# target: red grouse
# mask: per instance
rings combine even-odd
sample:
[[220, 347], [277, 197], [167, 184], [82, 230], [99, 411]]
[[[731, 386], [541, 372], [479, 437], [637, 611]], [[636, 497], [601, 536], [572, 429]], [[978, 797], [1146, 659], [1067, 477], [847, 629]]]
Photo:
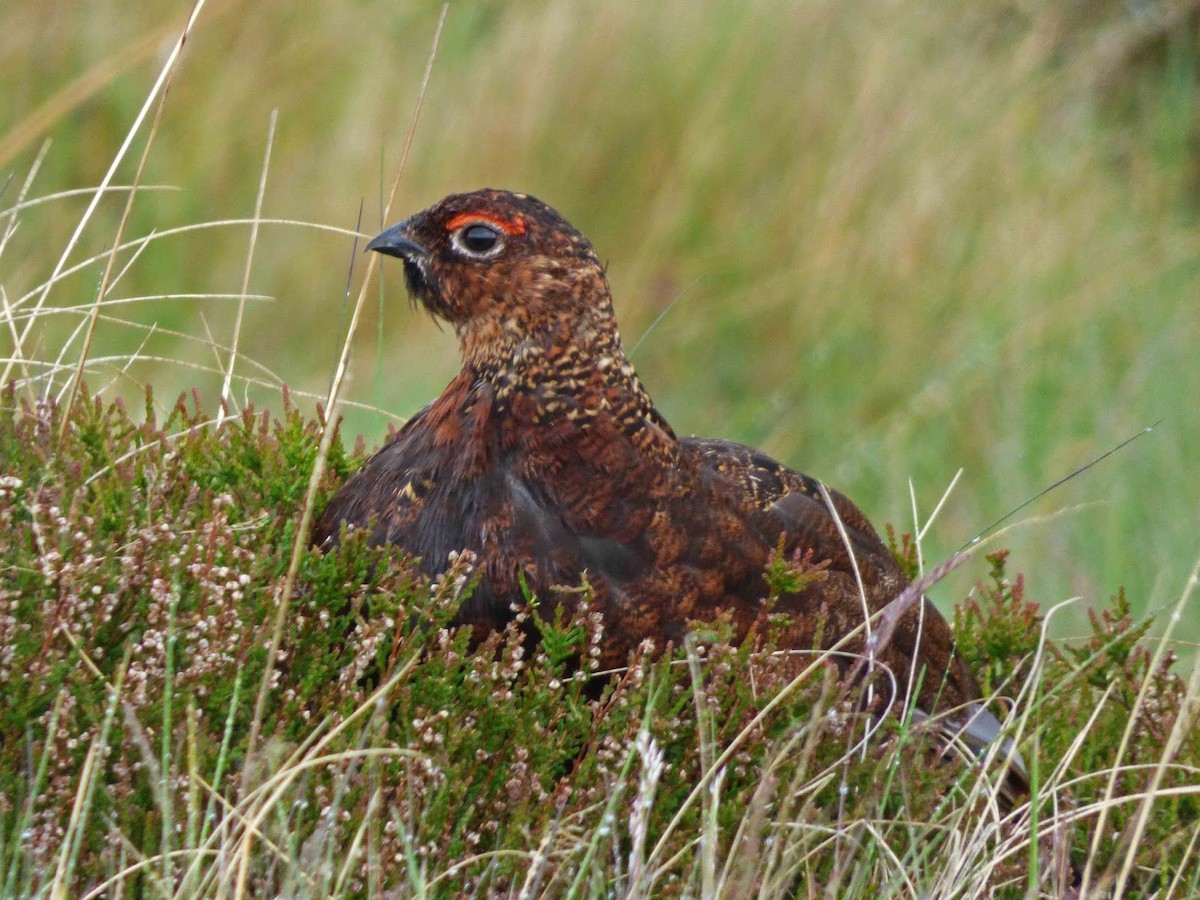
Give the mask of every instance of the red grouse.
[[[573, 604], [585, 574], [605, 623], [600, 666], [620, 667], [643, 639], [679, 645], [691, 623], [727, 614], [743, 637], [764, 616], [765, 568], [775, 548], [828, 564], [823, 577], [780, 599], [772, 610], [791, 618], [783, 639], [793, 649], [832, 644], [863, 623], [864, 606], [878, 613], [908, 582], [864, 514], [840, 493], [829, 491], [827, 505], [818, 482], [751, 448], [723, 440], [678, 437], [652, 403], [621, 346], [604, 267], [588, 241], [551, 207], [527, 195], [496, 189], [453, 195], [377, 235], [367, 248], [401, 259], [409, 292], [434, 315], [454, 325], [464, 365], [437, 400], [416, 414], [335, 496], [316, 527], [315, 543], [332, 547], [343, 525], [371, 528], [370, 542], [396, 544], [415, 555], [431, 575], [445, 570], [451, 551], [472, 550], [478, 557], [482, 580], [458, 617], [481, 633], [505, 625], [529, 589], [543, 603]], [[977, 680], [954, 652], [952, 633], [943, 617], [923, 599], [904, 615], [878, 658], [904, 685], [912, 674], [919, 708], [949, 712], [976, 748], [996, 736], [1000, 724], [982, 708]]]

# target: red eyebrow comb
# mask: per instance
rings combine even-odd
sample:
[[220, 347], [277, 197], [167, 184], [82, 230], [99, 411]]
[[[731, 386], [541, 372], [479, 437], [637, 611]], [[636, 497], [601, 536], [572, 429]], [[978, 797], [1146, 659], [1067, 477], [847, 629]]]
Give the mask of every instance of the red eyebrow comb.
[[447, 231], [453, 231], [465, 224], [473, 221], [486, 222], [493, 225], [508, 235], [516, 235], [525, 233], [526, 229], [525, 223], [521, 218], [507, 219], [491, 214], [482, 212], [466, 212], [457, 215], [450, 219], [445, 226]]

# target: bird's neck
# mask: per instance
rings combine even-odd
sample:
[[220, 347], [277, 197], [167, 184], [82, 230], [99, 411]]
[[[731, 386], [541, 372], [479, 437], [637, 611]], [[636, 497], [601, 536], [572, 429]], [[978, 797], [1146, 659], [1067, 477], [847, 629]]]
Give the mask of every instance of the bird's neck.
[[648, 428], [661, 434], [662, 439], [674, 443], [675, 436], [654, 406], [625, 353], [612, 316], [573, 317], [565, 314], [553, 319], [542, 318], [538, 323], [513, 321], [475, 324], [471, 330], [459, 329], [465, 367], [475, 381], [489, 383], [500, 406], [530, 424], [543, 425], [564, 419], [585, 430], [596, 414], [613, 415], [631, 435]]
[[625, 357], [615, 325], [610, 317], [573, 315], [565, 311], [552, 316], [530, 316], [518, 308], [507, 314], [501, 311], [487, 317], [479, 317], [457, 329], [465, 367], [478, 379], [493, 385], [499, 397], [508, 396], [512, 391], [527, 388], [571, 390], [577, 381], [587, 378], [593, 371], [602, 370], [608, 375], [616, 363], [617, 382], [636, 378]]

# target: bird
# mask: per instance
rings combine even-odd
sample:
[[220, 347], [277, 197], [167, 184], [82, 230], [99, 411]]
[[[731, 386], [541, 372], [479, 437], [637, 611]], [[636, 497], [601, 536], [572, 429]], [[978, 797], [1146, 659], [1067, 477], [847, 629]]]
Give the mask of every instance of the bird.
[[[590, 242], [550, 206], [528, 194], [483, 188], [451, 195], [379, 233], [366, 249], [400, 259], [411, 300], [454, 329], [463, 367], [437, 399], [411, 417], [335, 494], [314, 527], [313, 542], [325, 551], [337, 545], [347, 528], [369, 529], [368, 543], [402, 547], [433, 577], [445, 572], [455, 554], [470, 550], [477, 560], [478, 585], [458, 613], [457, 624], [471, 627], [478, 639], [506, 626], [530, 598], [576, 611], [586, 580], [589, 606], [603, 617], [598, 663], [601, 669], [620, 668], [643, 642], [680, 647], [695, 624], [725, 616], [740, 639], [752, 635], [769, 613], [783, 616], [778, 646], [800, 651], [830, 646], [862, 629], [865, 616], [882, 612], [910, 583], [864, 513], [844, 495], [756, 450], [728, 440], [678, 436], [653, 403], [622, 346], [605, 268]], [[1001, 734], [1000, 722], [984, 706], [978, 681], [955, 648], [951, 627], [923, 595], [898, 620], [873, 662], [893, 672], [921, 718], [941, 713], [965, 745], [979, 754]], [[781, 552], [786, 559], [809, 559], [812, 577], [767, 604], [766, 566]], [[862, 651], [861, 636], [845, 644]]]

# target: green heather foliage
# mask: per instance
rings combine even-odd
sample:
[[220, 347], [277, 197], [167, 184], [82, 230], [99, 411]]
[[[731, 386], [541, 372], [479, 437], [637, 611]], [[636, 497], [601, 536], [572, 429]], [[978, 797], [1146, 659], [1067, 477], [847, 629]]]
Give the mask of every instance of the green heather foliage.
[[[729, 643], [722, 622], [701, 628], [668, 656], [649, 646], [620, 674], [593, 673], [589, 653], [604, 625], [585, 605], [571, 622], [541, 597], [508, 630], [471, 649], [466, 633], [447, 627], [474, 584], [467, 556], [432, 584], [398, 552], [370, 548], [351, 535], [335, 553], [305, 557], [251, 768], [244, 765], [271, 622], [321, 429], [282, 395], [280, 417], [248, 410], [218, 423], [185, 396], [158, 422], [148, 396], [143, 424], [118, 403], [81, 395], [63, 430], [55, 403], [31, 403], [9, 389], [0, 421], [0, 692], [0, 894], [67, 895], [233, 896], [246, 849], [245, 888], [253, 896], [487, 896], [527, 891], [527, 896], [792, 896], [839, 885], [846, 896], [915, 889], [938, 896], [1023, 896], [1030, 887], [1054, 894], [1054, 860], [1066, 853], [1080, 872], [1090, 858], [1095, 880], [1124, 872], [1138, 894], [1196, 889], [1200, 734], [1194, 723], [1171, 736], [1186, 694], [1167, 654], [1156, 664], [1123, 595], [1093, 616], [1091, 637], [1041, 646], [1041, 617], [1001, 551], [954, 621], [960, 644], [991, 690], [1022, 696], [1020, 717], [1008, 722], [1035, 779], [1036, 828], [1026, 807], [1004, 818], [987, 802], [982, 764], [939, 763], [928, 734], [899, 717], [873, 718], [824, 662], [791, 684], [779, 653]], [[362, 459], [334, 443], [320, 502]], [[774, 591], [821, 574], [805, 559], [793, 568], [774, 562], [768, 577]], [[1140, 794], [1158, 773], [1160, 793], [1136, 838]], [[1103, 839], [1091, 847], [1098, 809], [1108, 809]], [[541, 633], [537, 644], [525, 640], [522, 624]], [[245, 845], [245, 822], [253, 821], [257, 839]]]

